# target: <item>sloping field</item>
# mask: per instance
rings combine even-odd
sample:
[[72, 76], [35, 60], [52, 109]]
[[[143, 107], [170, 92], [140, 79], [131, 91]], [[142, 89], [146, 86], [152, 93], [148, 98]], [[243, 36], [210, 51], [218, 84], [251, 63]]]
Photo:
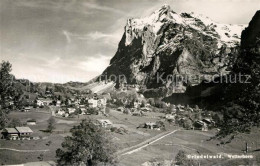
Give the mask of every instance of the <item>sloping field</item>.
[[85, 87], [89, 89], [94, 93], [101, 93], [109, 91], [113, 89], [115, 85], [115, 83], [113, 82], [106, 83], [100, 82], [96, 82], [91, 84]]

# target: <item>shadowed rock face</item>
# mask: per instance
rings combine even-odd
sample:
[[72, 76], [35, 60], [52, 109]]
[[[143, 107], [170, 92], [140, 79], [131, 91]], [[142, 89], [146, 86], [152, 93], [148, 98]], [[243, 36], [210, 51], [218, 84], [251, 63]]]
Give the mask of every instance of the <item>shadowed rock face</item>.
[[257, 11], [256, 13], [250, 22], [248, 27], [242, 32], [241, 39], [241, 53], [238, 58], [235, 64], [234, 65], [234, 72], [239, 73], [249, 74], [256, 73], [255, 70], [257, 70], [257, 67], [253, 67], [257, 64], [260, 64], [260, 11]]
[[[206, 17], [192, 13], [184, 13], [178, 14], [171, 10], [169, 6], [165, 5], [158, 10], [152, 13], [150, 16], [138, 19], [128, 19], [125, 28], [124, 34], [120, 42], [115, 56], [111, 59], [110, 64], [102, 74], [109, 76], [114, 75], [126, 75], [128, 84], [137, 84], [146, 86], [148, 88], [166, 87], [170, 89], [169, 94], [176, 92], [184, 92], [187, 86], [199, 84], [204, 78], [208, 79], [215, 74], [228, 74], [237, 56], [237, 48], [239, 45], [241, 32], [244, 27], [241, 25], [232, 25], [219, 24]], [[178, 81], [178, 87], [171, 78], [177, 75], [188, 76], [186, 80]], [[160, 75], [162, 79], [157, 79]]]
[[259, 48], [260, 46], [260, 10], [256, 12], [256, 13], [250, 22], [248, 27], [242, 32], [241, 39], [241, 48], [243, 49], [247, 49], [255, 47]]

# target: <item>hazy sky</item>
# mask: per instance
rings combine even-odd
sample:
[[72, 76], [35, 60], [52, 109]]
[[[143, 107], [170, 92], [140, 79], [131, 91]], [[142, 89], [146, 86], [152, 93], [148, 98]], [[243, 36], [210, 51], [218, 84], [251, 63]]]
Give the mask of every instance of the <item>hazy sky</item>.
[[109, 63], [110, 58], [114, 56], [119, 42], [120, 41], [127, 18], [144, 16], [149, 14], [164, 4], [169, 4], [173, 10], [179, 13], [192, 11], [198, 13], [203, 14], [218, 22], [236, 24], [247, 24], [251, 19], [255, 12], [260, 9], [260, 0], [171, 0], [165, 1], [161, 0], [0, 0], [0, 60], [9, 60], [13, 65], [13, 72], [17, 78], [26, 78], [32, 81], [64, 82], [73, 81], [87, 81], [101, 73]]

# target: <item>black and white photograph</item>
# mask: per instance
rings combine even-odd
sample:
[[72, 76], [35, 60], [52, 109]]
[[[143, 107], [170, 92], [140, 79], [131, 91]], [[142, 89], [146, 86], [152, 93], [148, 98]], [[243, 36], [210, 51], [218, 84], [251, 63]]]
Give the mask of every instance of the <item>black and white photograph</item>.
[[260, 166], [260, 0], [0, 0], [0, 165], [11, 166]]

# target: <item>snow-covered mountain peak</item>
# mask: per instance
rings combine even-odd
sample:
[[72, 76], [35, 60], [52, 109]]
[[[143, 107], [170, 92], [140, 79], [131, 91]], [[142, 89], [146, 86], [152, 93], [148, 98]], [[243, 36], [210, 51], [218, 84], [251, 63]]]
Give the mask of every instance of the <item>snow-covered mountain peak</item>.
[[155, 11], [150, 15], [142, 18], [136, 18], [128, 19], [127, 24], [125, 28], [126, 34], [126, 40], [125, 45], [131, 44], [132, 40], [136, 38], [142, 34], [142, 32], [148, 29], [157, 37], [159, 31], [161, 30], [163, 26], [169, 23], [179, 24], [180, 25], [187, 28], [191, 28], [200, 33], [211, 36], [211, 37], [218, 38], [219, 48], [223, 43], [233, 46], [238, 44], [240, 40], [240, 35], [242, 31], [245, 27], [245, 25], [236, 25], [222, 24], [218, 23], [207, 17], [201, 14], [191, 13], [182, 13], [178, 14], [171, 9], [169, 5], [163, 5], [162, 7]]

